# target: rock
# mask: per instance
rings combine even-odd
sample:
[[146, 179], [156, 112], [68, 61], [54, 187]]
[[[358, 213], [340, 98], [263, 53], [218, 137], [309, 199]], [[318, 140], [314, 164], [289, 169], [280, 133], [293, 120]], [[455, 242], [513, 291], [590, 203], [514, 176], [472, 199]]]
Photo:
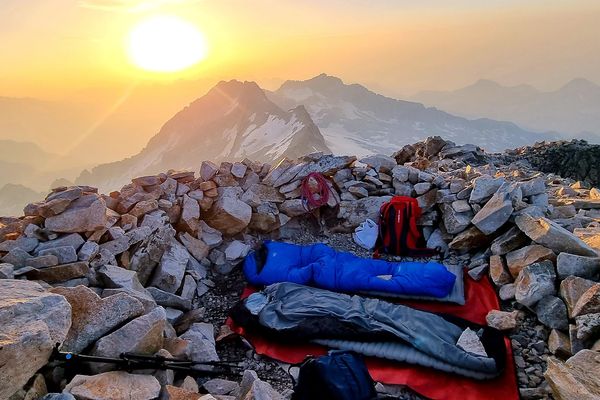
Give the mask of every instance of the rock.
[[494, 178], [488, 175], [483, 175], [473, 180], [473, 189], [469, 198], [469, 202], [474, 203], [481, 203], [486, 199], [491, 196], [501, 187], [504, 182], [504, 178]]
[[285, 200], [285, 196], [277, 189], [271, 186], [266, 185], [257, 183], [250, 186], [244, 194], [240, 200], [245, 201], [246, 196], [255, 195], [258, 199], [258, 203], [270, 202], [271, 203], [283, 203]]
[[586, 291], [596, 284], [595, 282], [580, 277], [570, 276], [563, 280], [560, 284], [560, 294], [567, 306], [568, 312], [570, 317], [573, 317], [572, 311], [575, 306], [577, 302]]
[[0, 263], [0, 279], [14, 279], [14, 266], [11, 264], [6, 263], [2, 263], [1, 265]]
[[496, 286], [502, 286], [512, 282], [513, 278], [507, 269], [506, 264], [502, 256], [494, 255], [490, 256], [489, 263], [490, 277]]
[[551, 329], [556, 329], [566, 331], [568, 328], [568, 320], [567, 309], [564, 302], [560, 298], [553, 296], [546, 296], [539, 301], [535, 307], [535, 311], [540, 322]]
[[570, 323], [569, 328], [569, 338], [571, 346], [571, 354], [576, 354], [580, 351], [586, 348], [589, 344], [579, 339], [578, 338], [578, 329], [576, 325]]
[[69, 246], [74, 247], [77, 251], [85, 242], [79, 233], [73, 233], [71, 234], [65, 235], [57, 239], [51, 240], [44, 242], [40, 243], [36, 248], [34, 254], [39, 254], [39, 252], [44, 250], [58, 247]]
[[64, 342], [71, 323], [71, 307], [63, 296], [46, 292], [38, 283], [23, 280], [1, 279], [0, 284], [0, 378], [0, 398], [7, 399], [16, 392], [43, 366], [47, 363], [55, 344]]
[[178, 227], [179, 230], [184, 231], [196, 237], [199, 228], [200, 208], [198, 201], [184, 194], [183, 199], [183, 206], [181, 216], [179, 220]]
[[[201, 395], [196, 392], [170, 385], [166, 385], [164, 388], [163, 393], [160, 400], [209, 400], [209, 398], [204, 399], [206, 397]], [[215, 398], [211, 396], [212, 400]]]
[[199, 261], [208, 256], [210, 248], [203, 240], [195, 238], [187, 232], [185, 232], [179, 235], [179, 239], [180, 241], [194, 258]]
[[441, 254], [445, 254], [448, 250], [448, 245], [444, 239], [444, 236], [441, 230], [438, 228], [433, 231], [427, 240], [426, 247], [429, 248], [438, 249]]
[[554, 262], [556, 259], [556, 255], [549, 249], [539, 245], [530, 245], [517, 250], [512, 251], [506, 255], [507, 266], [513, 278], [517, 277], [522, 269], [527, 266], [535, 263], [547, 260]]
[[455, 250], [462, 250], [467, 251], [477, 249], [485, 246], [489, 243], [490, 239], [482, 232], [475, 226], [471, 226], [457, 235], [455, 237], [449, 244], [449, 248]]
[[239, 400], [283, 400], [283, 397], [273, 389], [271, 385], [259, 379], [255, 371], [251, 370], [245, 370], [240, 385], [240, 393]]
[[206, 323], [195, 323], [179, 338], [187, 340], [190, 342], [190, 359], [194, 361], [218, 361], [219, 359], [215, 348], [214, 331], [213, 325]]
[[162, 256], [159, 264], [155, 270], [151, 285], [171, 293], [175, 293], [181, 285], [185, 273], [186, 267], [191, 256], [183, 245], [182, 245], [173, 239]]
[[279, 209], [274, 204], [270, 203], [263, 203], [256, 207], [256, 212], [253, 212], [249, 227], [251, 230], [262, 233], [268, 233], [274, 231], [280, 227], [279, 220]]
[[132, 374], [122, 371], [113, 371], [91, 376], [83, 375], [76, 375], [65, 388], [64, 391], [73, 395], [79, 400], [152, 400], [158, 398], [161, 388], [160, 384], [155, 377], [148, 375]]
[[528, 197], [546, 192], [546, 187], [544, 179], [542, 177], [538, 177], [528, 181], [524, 181], [519, 183], [521, 189], [524, 197]]
[[31, 280], [41, 280], [50, 283], [62, 282], [77, 278], [82, 278], [87, 276], [89, 272], [89, 268], [87, 262], [76, 262], [74, 263], [66, 264], [49, 267], [37, 270], [35, 269], [26, 273], [27, 278]]
[[576, 317], [580, 315], [595, 313], [600, 313], [600, 283], [597, 283], [585, 291], [581, 297], [577, 301], [572, 311], [572, 316]]
[[600, 398], [600, 376], [597, 371], [600, 370], [600, 353], [589, 350], [583, 350], [570, 358], [565, 363], [553, 358], [549, 358], [547, 369], [544, 376], [549, 383], [556, 400], [592, 400]]
[[39, 399], [42, 400], [76, 400], [74, 396], [69, 393], [49, 393]]
[[364, 198], [368, 197], [369, 193], [368, 190], [363, 187], [360, 187], [356, 185], [349, 188], [347, 190], [357, 198]]
[[50, 289], [51, 292], [64, 296], [71, 305], [72, 315], [72, 324], [62, 347], [63, 351], [80, 352], [95, 341], [125, 321], [140, 315], [144, 312], [143, 305], [136, 299], [128, 295], [121, 293], [102, 299], [98, 295], [88, 288], [83, 286], [78, 286], [73, 288], [59, 287]]
[[488, 356], [482, 343], [477, 333], [469, 328], [466, 328], [460, 336], [456, 344], [457, 346], [470, 353], [486, 357]]
[[0, 243], [0, 251], [4, 252], [8, 252], [16, 248], [20, 248], [22, 250], [26, 252], [30, 252], [34, 250], [37, 246], [39, 244], [39, 240], [37, 238], [33, 238], [22, 236], [15, 240], [7, 240]]
[[515, 298], [516, 291], [516, 287], [514, 283], [510, 283], [504, 285], [500, 287], [499, 291], [499, 295], [500, 299], [504, 301], [511, 300]]
[[499, 188], [497, 192], [492, 197], [484, 206], [473, 218], [471, 223], [481, 230], [484, 234], [489, 235], [495, 232], [508, 221], [514, 209], [512, 200], [514, 189], [511, 185], [506, 184]]
[[56, 232], [63, 232], [68, 233], [94, 231], [98, 229], [104, 228], [107, 222], [107, 210], [105, 202], [103, 198], [96, 194], [86, 194], [71, 203], [66, 211], [58, 215], [50, 217], [45, 220], [45, 227], [50, 230]]
[[488, 268], [488, 264], [484, 264], [473, 268], [468, 271], [469, 276], [473, 279], [477, 281], [479, 281], [487, 272]]
[[355, 228], [367, 219], [378, 220], [379, 212], [381, 205], [390, 200], [391, 196], [370, 197], [372, 196], [354, 201], [341, 201], [337, 217], [342, 220], [339, 224], [344, 228], [350, 230]]
[[220, 231], [209, 226], [203, 221], [200, 221], [200, 225], [202, 233], [201, 234], [200, 239], [207, 245], [212, 249], [218, 246], [222, 243], [222, 235]]
[[218, 378], [212, 379], [206, 382], [202, 385], [205, 390], [214, 395], [233, 395], [239, 392], [241, 386], [236, 382]]
[[81, 247], [78, 253], [78, 260], [83, 261], [89, 261], [92, 259], [99, 253], [100, 247], [97, 243], [89, 241], [86, 241]]
[[246, 256], [250, 250], [250, 246], [240, 241], [236, 240], [229, 244], [225, 250], [225, 254], [226, 260], [231, 261], [240, 259]]
[[59, 263], [58, 257], [54, 255], [43, 255], [45, 256], [40, 256], [27, 259], [25, 262], [25, 266], [34, 268], [39, 269], [58, 265]]
[[516, 328], [518, 322], [522, 315], [519, 311], [516, 310], [511, 312], [507, 312], [495, 310], [491, 310], [486, 316], [486, 321], [489, 326], [496, 329], [501, 330], [510, 330]]
[[374, 169], [378, 172], [385, 172], [392, 171], [397, 165], [396, 160], [392, 157], [380, 154], [372, 155], [363, 158], [359, 160], [361, 163], [365, 164]]
[[3, 263], [8, 263], [13, 265], [14, 267], [19, 268], [24, 267], [27, 261], [33, 257], [30, 254], [19, 248], [14, 248], [1, 259]]
[[249, 205], [238, 199], [228, 196], [220, 196], [207, 213], [205, 214], [204, 219], [209, 226], [220, 231], [226, 235], [234, 235], [244, 230], [249, 224], [252, 214], [252, 209]]
[[[165, 328], [166, 320], [166, 315], [163, 307], [157, 307], [147, 314], [134, 319], [110, 334], [99, 339], [91, 350], [91, 354], [95, 356], [119, 358], [120, 354], [126, 352], [151, 355], [161, 349], [163, 344], [163, 332]], [[114, 366], [104, 363], [95, 363], [91, 365], [93, 371], [96, 373], [104, 372], [112, 369]]]
[[451, 205], [444, 203], [439, 205], [442, 212], [442, 216], [444, 223], [444, 225], [448, 233], [453, 234], [457, 234], [465, 230], [469, 225], [473, 216], [472, 212], [462, 213], [458, 213], [453, 209]]
[[192, 301], [196, 292], [197, 288], [196, 280], [190, 275], [185, 275], [182, 288], [181, 291], [181, 297], [187, 300]]
[[465, 200], [457, 200], [451, 203], [453, 209], [457, 212], [468, 212], [472, 211], [471, 207], [467, 201]]
[[147, 290], [157, 303], [158, 304], [165, 307], [170, 307], [185, 310], [189, 310], [192, 308], [191, 301], [180, 296], [159, 289], [154, 287], [148, 287]]
[[285, 201], [279, 205], [280, 212], [286, 215], [291, 218], [303, 215], [307, 213], [307, 209], [302, 199], [291, 199]]
[[108, 265], [105, 265], [97, 269], [98, 278], [106, 288], [119, 288], [126, 289], [130, 291], [139, 292], [149, 295], [141, 283], [140, 283], [136, 272], [121, 267]]
[[550, 352], [558, 357], [565, 358], [569, 357], [572, 355], [570, 350], [571, 346], [569, 336], [555, 329], [553, 329], [550, 334], [548, 340], [548, 345]]
[[528, 237], [537, 243], [549, 248], [559, 253], [562, 252], [578, 255], [595, 257], [597, 254], [590, 246], [574, 235], [554, 222], [542, 217], [540, 218], [535, 218], [523, 213], [517, 217], [515, 221], [520, 230], [524, 232]]
[[132, 181], [135, 185], [142, 186], [142, 187], [153, 186], [161, 184], [161, 179], [157, 176], [143, 176], [141, 177], [133, 178]]
[[212, 179], [217, 173], [219, 171], [219, 167], [215, 164], [209, 161], [205, 161], [201, 163], [200, 172], [200, 176], [203, 181], [208, 181]]
[[564, 279], [569, 276], [576, 276], [588, 279], [597, 280], [600, 278], [600, 257], [588, 257], [565, 253], [559, 253], [557, 260], [557, 270], [559, 278]]
[[77, 254], [75, 250], [72, 246], [61, 246], [57, 247], [39, 251], [38, 254], [39, 256], [52, 255], [56, 256], [59, 264], [65, 264], [74, 262], [78, 260]]
[[145, 215], [153, 211], [158, 209], [158, 203], [156, 199], [149, 200], [143, 200], [139, 202], [127, 213], [139, 219]]
[[600, 313], [591, 313], [576, 317], [577, 335], [578, 339], [584, 342], [590, 342], [591, 339], [598, 338], [598, 333], [600, 333]]
[[515, 281], [516, 288], [515, 299], [520, 303], [531, 308], [540, 300], [546, 296], [556, 294], [555, 283], [556, 275], [551, 261], [542, 261], [542, 262], [531, 264], [522, 269]]

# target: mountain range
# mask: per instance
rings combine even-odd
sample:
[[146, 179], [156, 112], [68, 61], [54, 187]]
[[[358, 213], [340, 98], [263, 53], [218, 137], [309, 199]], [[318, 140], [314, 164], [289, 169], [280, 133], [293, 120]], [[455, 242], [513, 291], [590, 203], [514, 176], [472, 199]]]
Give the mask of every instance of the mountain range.
[[529, 85], [504, 86], [490, 80], [480, 80], [469, 86], [453, 91], [425, 91], [413, 96], [412, 100], [469, 118], [480, 117], [512, 121], [527, 129], [541, 131], [551, 131], [560, 132], [569, 138], [583, 138], [593, 142], [600, 142], [600, 86], [588, 80], [578, 78], [553, 91], [541, 91]]
[[434, 108], [428, 108], [419, 103], [393, 99], [373, 92], [358, 84], [345, 84], [339, 78], [322, 74], [311, 79], [303, 81], [286, 81], [277, 91], [267, 93], [282, 109], [304, 105], [325, 138], [328, 145], [335, 153], [362, 155], [373, 153], [390, 154], [404, 145], [421, 140], [429, 136], [438, 135], [460, 144], [475, 143], [489, 151], [499, 151], [540, 140], [554, 138], [554, 133], [543, 134], [525, 130], [512, 123], [479, 118], [471, 120], [449, 114]]
[[156, 173], [170, 169], [197, 169], [202, 160], [222, 161], [248, 158], [272, 163], [284, 157], [292, 158], [318, 151], [340, 154], [363, 155], [374, 153], [390, 154], [405, 145], [436, 134], [459, 143], [476, 143], [490, 151], [499, 151], [545, 139], [555, 138], [554, 134], [543, 134], [525, 130], [512, 123], [485, 119], [470, 120], [413, 102], [397, 100], [377, 94], [358, 84], [346, 85], [338, 78], [323, 74], [305, 81], [285, 81], [277, 91], [265, 91], [254, 82], [222, 81], [167, 121], [141, 152], [124, 160], [100, 165], [80, 175], [76, 182], [98, 186], [102, 189], [114, 189], [127, 182], [130, 177]]

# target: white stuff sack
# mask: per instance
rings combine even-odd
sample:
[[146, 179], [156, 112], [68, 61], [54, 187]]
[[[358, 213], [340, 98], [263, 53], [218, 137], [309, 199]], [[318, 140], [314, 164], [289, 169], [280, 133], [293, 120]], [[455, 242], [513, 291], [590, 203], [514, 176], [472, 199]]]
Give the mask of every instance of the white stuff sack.
[[356, 243], [363, 248], [368, 250], [372, 250], [375, 246], [378, 236], [378, 231], [379, 231], [377, 223], [370, 219], [366, 219], [365, 221], [358, 226], [353, 234], [353, 238]]

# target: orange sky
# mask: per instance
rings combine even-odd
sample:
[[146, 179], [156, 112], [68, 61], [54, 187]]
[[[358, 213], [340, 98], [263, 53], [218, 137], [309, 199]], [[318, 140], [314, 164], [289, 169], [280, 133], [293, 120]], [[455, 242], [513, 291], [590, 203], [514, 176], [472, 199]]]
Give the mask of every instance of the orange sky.
[[[285, 79], [305, 79], [323, 72], [339, 76], [348, 82], [358, 82], [389, 95], [407, 95], [422, 89], [450, 89], [467, 85], [481, 78], [493, 79], [506, 84], [530, 83], [541, 88], [555, 88], [575, 77], [584, 77], [600, 83], [600, 3], [596, 0], [420, 0], [308, 0], [302, 1], [266, 0], [3, 0], [0, 4], [0, 96], [28, 96], [44, 98], [62, 98], [87, 88], [121, 88], [139, 80], [162, 83], [177, 79], [191, 79], [209, 82], [233, 78], [253, 80], [272, 88]], [[131, 65], [124, 50], [125, 37], [137, 22], [156, 14], [177, 15], [195, 24], [207, 37], [210, 47], [208, 58], [193, 68], [176, 74], [148, 74]]]

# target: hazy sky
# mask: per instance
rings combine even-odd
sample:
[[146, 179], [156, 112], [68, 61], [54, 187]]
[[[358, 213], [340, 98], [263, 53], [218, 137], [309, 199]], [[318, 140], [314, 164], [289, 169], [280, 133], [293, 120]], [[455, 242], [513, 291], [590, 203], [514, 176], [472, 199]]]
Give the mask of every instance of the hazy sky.
[[[505, 84], [529, 83], [543, 89], [553, 89], [576, 77], [584, 77], [600, 83], [600, 0], [243, 0], [0, 0], [0, 96], [68, 97], [73, 92], [92, 87], [116, 87], [141, 79], [161, 81], [173, 79], [192, 79], [213, 80], [233, 78], [258, 81], [269, 88], [286, 79], [305, 79], [323, 72], [339, 76], [348, 82], [358, 82], [387, 94], [410, 94], [422, 89], [451, 89], [467, 85], [481, 78], [493, 79]], [[181, 73], [163, 75], [145, 73], [130, 64], [124, 50], [125, 37], [136, 23], [156, 14], [178, 15], [195, 24], [207, 37], [210, 48], [208, 58], [196, 67]]]

